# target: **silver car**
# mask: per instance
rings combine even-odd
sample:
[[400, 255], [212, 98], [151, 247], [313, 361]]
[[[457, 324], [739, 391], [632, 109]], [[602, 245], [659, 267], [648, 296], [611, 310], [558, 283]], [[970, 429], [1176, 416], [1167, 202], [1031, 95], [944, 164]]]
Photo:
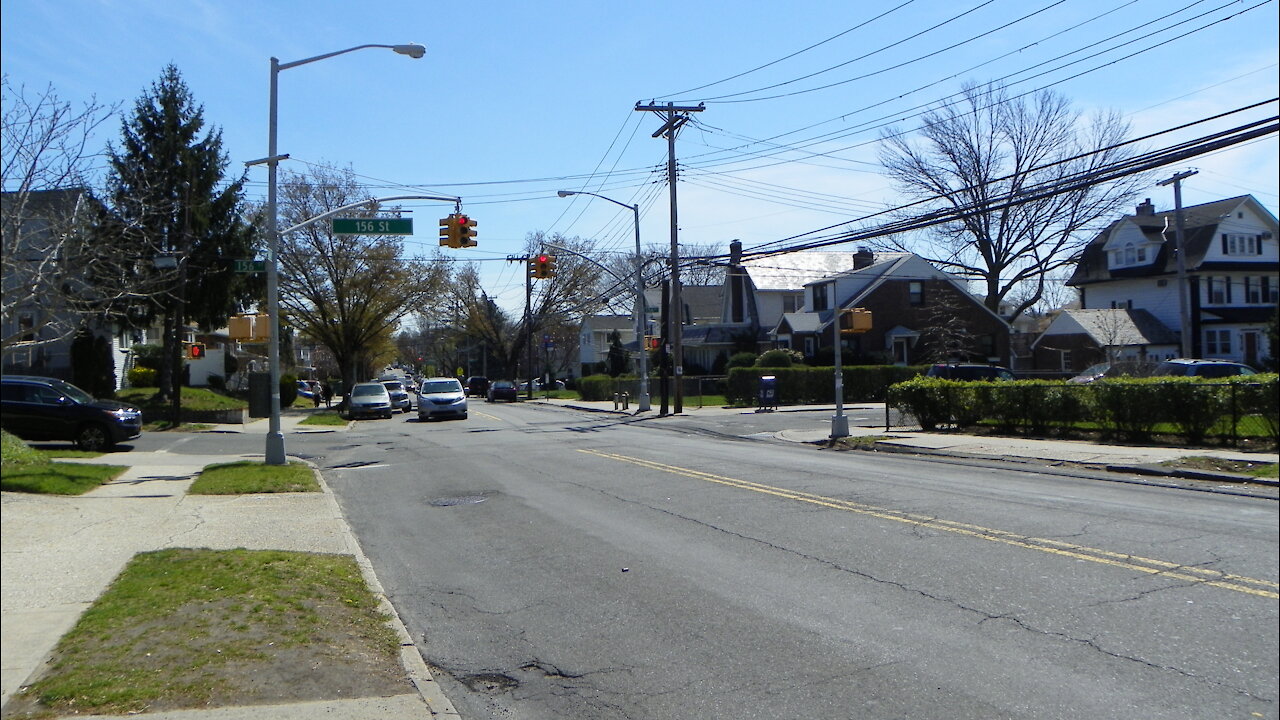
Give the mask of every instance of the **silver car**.
[[468, 415], [468, 404], [461, 382], [454, 378], [438, 377], [424, 379], [419, 387], [418, 402], [418, 415], [420, 422], [439, 417], [454, 417], [466, 419]]
[[410, 412], [412, 408], [412, 404], [408, 392], [403, 384], [398, 380], [383, 380], [382, 384], [387, 388], [393, 409], [406, 413]]
[[355, 383], [350, 396], [349, 415], [352, 419], [363, 417], [376, 417], [391, 418], [393, 413], [390, 396], [385, 386], [381, 382]]

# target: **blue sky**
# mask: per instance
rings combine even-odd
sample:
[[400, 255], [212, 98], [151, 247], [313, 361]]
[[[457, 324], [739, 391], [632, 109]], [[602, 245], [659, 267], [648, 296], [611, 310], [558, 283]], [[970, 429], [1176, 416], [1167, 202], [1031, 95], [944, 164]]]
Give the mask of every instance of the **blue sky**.
[[[681, 242], [723, 246], [735, 238], [750, 247], [842, 223], [900, 201], [875, 165], [876, 138], [885, 126], [914, 127], [919, 106], [939, 102], [966, 82], [1006, 78], [1018, 92], [1051, 85], [1083, 111], [1117, 110], [1140, 136], [1277, 96], [1277, 0], [1037, 0], [887, 0], [883, 2], [651, 0], [647, 2], [345, 2], [272, 0], [6, 0], [0, 6], [0, 64], [12, 83], [38, 90], [51, 82], [64, 100], [120, 102], [125, 112], [170, 62], [179, 68], [235, 164], [266, 156], [269, 57], [287, 62], [367, 43], [422, 43], [428, 54], [418, 61], [380, 49], [364, 50], [284, 71], [280, 77], [280, 151], [292, 155], [285, 168], [305, 169], [310, 162], [349, 166], [377, 195], [424, 194], [458, 195], [477, 224], [479, 247], [451, 253], [481, 262], [487, 290], [510, 308], [523, 302], [523, 267], [505, 262], [534, 230], [595, 238], [600, 248], [625, 251], [634, 244], [630, 212], [599, 199], [556, 197], [557, 189], [593, 191], [641, 207], [644, 244], [669, 243], [664, 140], [650, 137], [661, 123], [654, 114], [634, 111], [637, 100], [707, 105], [679, 135], [676, 151], [687, 168], [678, 187]], [[1280, 205], [1277, 138], [1272, 136], [1168, 169], [1200, 169], [1184, 186], [1185, 205], [1251, 193], [1274, 213]], [[437, 220], [452, 210], [448, 204], [410, 201], [417, 233], [405, 243], [410, 254], [430, 254], [437, 245]], [[1160, 147], [1277, 113], [1276, 102], [1152, 142]], [[249, 170], [250, 196], [265, 196], [266, 169]], [[1148, 194], [1159, 209], [1172, 207], [1172, 189], [1152, 186]], [[99, 147], [118, 137], [118, 121], [104, 126]]]

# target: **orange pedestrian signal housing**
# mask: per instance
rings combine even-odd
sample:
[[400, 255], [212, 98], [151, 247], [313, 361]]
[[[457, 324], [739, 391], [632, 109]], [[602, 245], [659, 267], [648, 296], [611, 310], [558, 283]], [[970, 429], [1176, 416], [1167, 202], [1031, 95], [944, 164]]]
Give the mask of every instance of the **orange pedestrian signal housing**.
[[872, 329], [872, 315], [871, 311], [861, 308], [853, 308], [851, 309], [846, 309], [840, 312], [839, 324], [841, 334], [858, 334], [867, 332]]
[[192, 343], [189, 348], [188, 355], [189, 358], [195, 360], [205, 358], [206, 346], [202, 343]]

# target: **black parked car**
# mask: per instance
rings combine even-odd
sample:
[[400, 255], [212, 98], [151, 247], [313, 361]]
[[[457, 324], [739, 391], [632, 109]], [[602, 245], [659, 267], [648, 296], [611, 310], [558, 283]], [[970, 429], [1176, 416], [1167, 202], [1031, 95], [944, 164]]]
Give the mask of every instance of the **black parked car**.
[[518, 394], [516, 386], [513, 382], [504, 380], [498, 380], [489, 385], [487, 397], [487, 402], [496, 402], [502, 400], [513, 402], [519, 401]]
[[3, 429], [25, 440], [40, 441], [58, 440], [73, 441], [83, 450], [104, 451], [117, 443], [136, 438], [141, 435], [142, 417], [140, 408], [113, 400], [97, 400], [81, 389], [64, 381], [45, 377], [8, 375], [0, 379], [0, 400]]
[[1008, 368], [992, 365], [964, 363], [940, 363], [931, 366], [927, 372], [927, 376], [959, 381], [998, 380], [1014, 380], [1015, 376]]

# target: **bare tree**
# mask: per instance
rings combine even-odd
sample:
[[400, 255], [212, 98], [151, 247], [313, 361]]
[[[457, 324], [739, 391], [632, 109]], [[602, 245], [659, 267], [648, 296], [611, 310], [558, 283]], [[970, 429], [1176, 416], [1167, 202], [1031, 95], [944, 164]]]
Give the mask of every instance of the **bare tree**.
[[[441, 263], [404, 259], [402, 242], [394, 236], [335, 235], [330, 225], [321, 221], [282, 236], [280, 243], [280, 303], [289, 320], [301, 333], [326, 347], [333, 354], [347, 389], [393, 348], [392, 335], [400, 321], [416, 311], [431, 311], [444, 292], [446, 273]], [[318, 166], [309, 173], [289, 175], [281, 185], [281, 227], [289, 227], [339, 207], [371, 198], [355, 181], [350, 171]], [[378, 209], [351, 211], [351, 217], [377, 217]]]
[[[899, 191], [922, 202], [910, 208], [913, 215], [934, 211], [967, 213], [962, 219], [933, 228], [925, 233], [889, 237], [882, 246], [917, 253], [940, 268], [981, 284], [986, 307], [1012, 319], [1037, 303], [1045, 291], [1046, 275], [1072, 262], [1074, 253], [1133, 197], [1146, 180], [1139, 174], [1105, 184], [1087, 182], [1092, 173], [1135, 155], [1133, 147], [1120, 145], [1130, 128], [1116, 113], [1098, 113], [1086, 122], [1062, 95], [1046, 90], [1027, 97], [1010, 97], [1001, 85], [965, 84], [960, 101], [935, 108], [924, 116], [918, 143], [893, 129], [882, 136], [880, 159]], [[987, 209], [1004, 201], [1037, 196], [1050, 191], [1057, 193], [998, 209]], [[1000, 307], [1017, 289], [1010, 308]]]
[[[36, 346], [62, 340], [83, 326], [82, 308], [74, 302], [87, 296], [78, 271], [85, 266], [70, 260], [85, 253], [85, 229], [94, 216], [85, 176], [95, 155], [87, 149], [96, 129], [116, 112], [116, 106], [105, 106], [91, 99], [78, 106], [61, 100], [51, 85], [39, 92], [29, 92], [25, 86], [13, 86], [7, 74], [0, 82], [3, 109], [0, 127], [0, 171], [4, 189], [0, 214], [0, 231], [2, 235], [3, 289], [0, 312], [4, 330], [0, 343], [6, 350], [19, 345]], [[42, 327], [36, 329], [18, 318], [37, 308]], [[120, 289], [98, 289], [97, 295], [116, 294]]]

